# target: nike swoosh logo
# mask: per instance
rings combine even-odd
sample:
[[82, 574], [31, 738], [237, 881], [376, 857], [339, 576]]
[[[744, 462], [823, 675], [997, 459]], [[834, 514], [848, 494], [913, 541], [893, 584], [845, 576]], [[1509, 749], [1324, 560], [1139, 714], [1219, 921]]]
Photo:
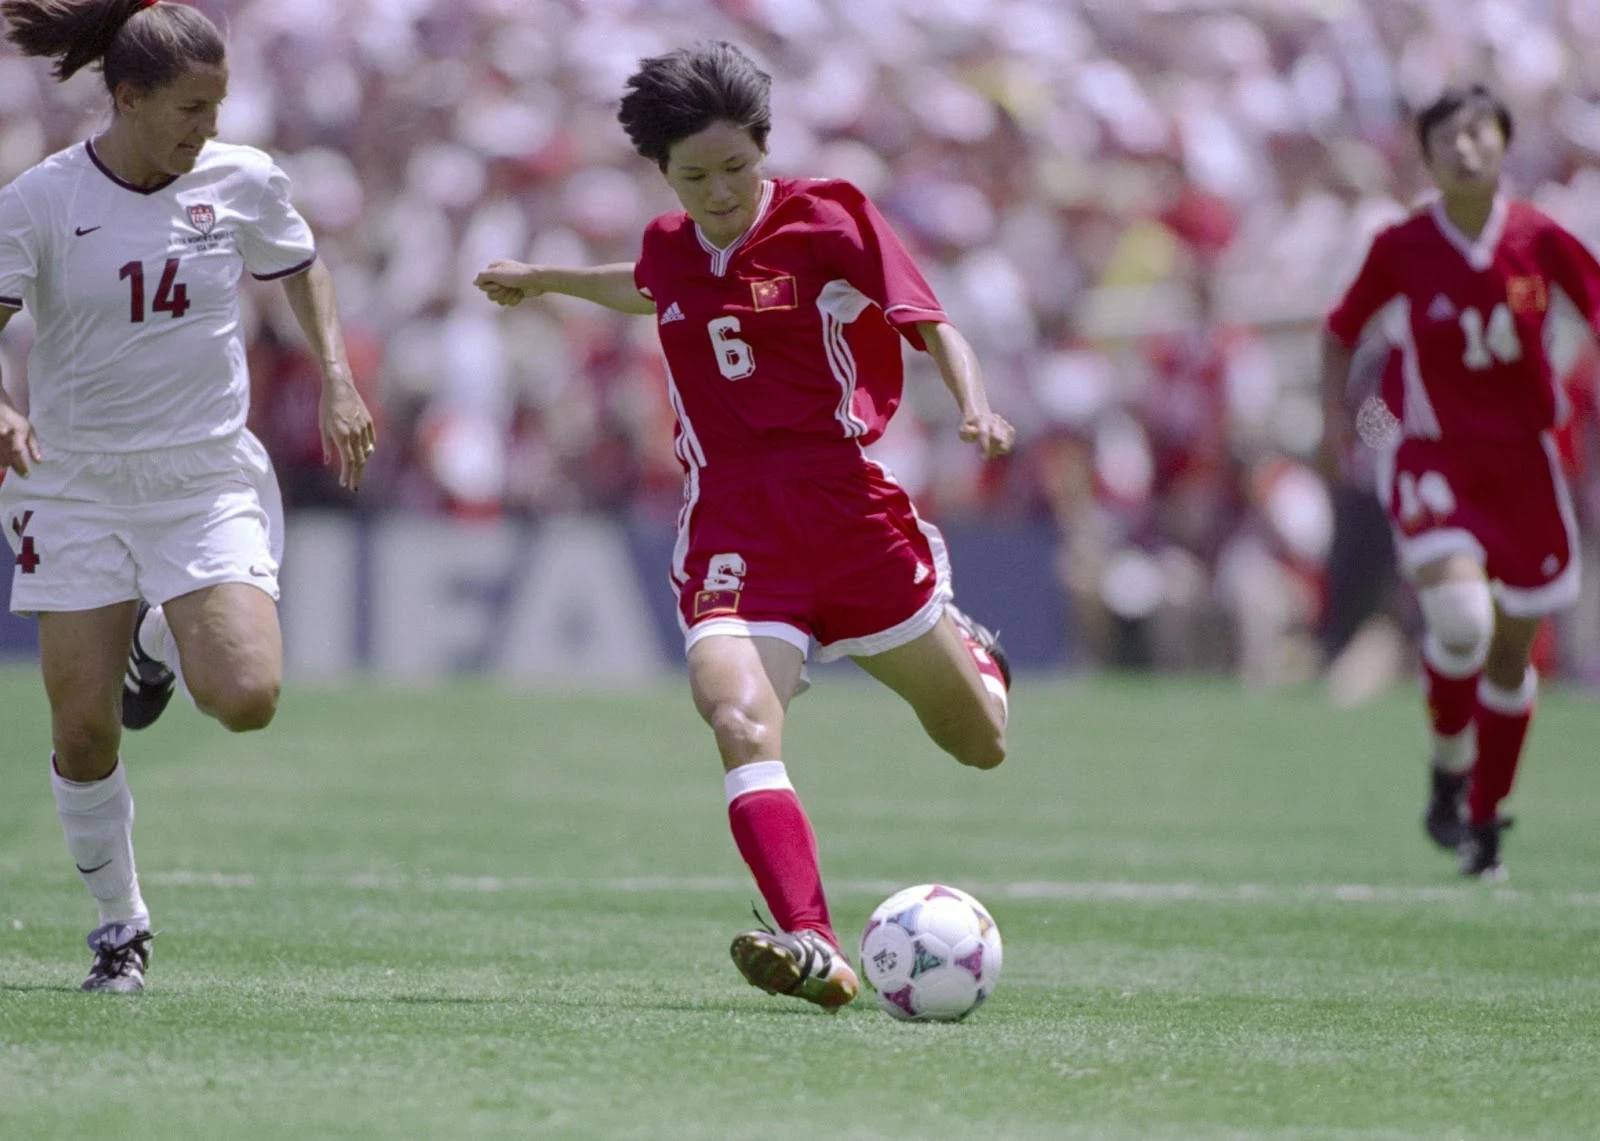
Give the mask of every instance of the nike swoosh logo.
[[92, 874], [101, 870], [108, 866], [113, 862], [113, 858], [106, 861], [102, 864], [90, 869], [86, 869], [79, 865], [75, 865], [80, 873], [87, 875]]
[[97, 225], [97, 226], [86, 228], [75, 228], [75, 236], [84, 236], [93, 232], [103, 227]]

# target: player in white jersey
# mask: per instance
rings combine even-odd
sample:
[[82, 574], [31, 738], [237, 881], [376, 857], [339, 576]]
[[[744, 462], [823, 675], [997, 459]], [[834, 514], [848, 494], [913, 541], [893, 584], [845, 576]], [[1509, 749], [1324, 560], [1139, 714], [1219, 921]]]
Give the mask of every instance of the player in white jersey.
[[329, 273], [316, 259], [311, 231], [291, 204], [289, 181], [266, 153], [212, 141], [227, 82], [224, 42], [216, 27], [196, 9], [157, 0], [2, 0], [8, 38], [26, 54], [54, 59], [59, 80], [90, 64], [100, 67], [114, 104], [110, 127], [90, 140], [52, 156], [0, 189], [0, 327], [25, 308], [38, 328], [29, 361], [27, 416], [0, 391], [0, 520], [15, 555], [11, 609], [38, 616], [41, 665], [53, 720], [53, 786], [68, 849], [99, 909], [99, 924], [88, 939], [96, 957], [85, 990], [141, 990], [152, 935], [131, 848], [133, 804], [119, 754], [121, 730], [152, 722], [171, 694], [176, 671], [197, 706], [234, 732], [263, 728], [274, 716], [283, 668], [276, 604], [283, 524], [272, 463], [246, 425], [249, 388], [237, 290], [242, 276], [283, 281], [290, 305], [324, 367], [321, 428], [326, 453], [339, 457], [342, 485], [354, 490], [375, 446], [372, 421], [350, 378]]

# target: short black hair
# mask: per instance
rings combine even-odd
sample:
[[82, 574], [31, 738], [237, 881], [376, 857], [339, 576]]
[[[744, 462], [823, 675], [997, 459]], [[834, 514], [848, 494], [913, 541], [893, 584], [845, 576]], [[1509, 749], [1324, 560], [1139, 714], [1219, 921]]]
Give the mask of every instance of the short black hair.
[[120, 83], [127, 80], [147, 92], [168, 84], [195, 65], [222, 66], [225, 61], [225, 43], [219, 30], [205, 14], [187, 4], [141, 0], [3, 0], [0, 10], [8, 24], [7, 38], [26, 55], [55, 59], [54, 76], [63, 82], [85, 66], [99, 64], [106, 86], [114, 96]]
[[665, 171], [671, 146], [721, 120], [747, 131], [758, 147], [764, 147], [771, 128], [770, 91], [771, 78], [734, 44], [720, 41], [700, 44], [640, 61], [640, 70], [628, 79], [617, 117], [637, 152]]
[[1462, 108], [1477, 103], [1494, 114], [1507, 145], [1511, 143], [1514, 133], [1514, 122], [1509, 108], [1495, 92], [1481, 83], [1448, 88], [1433, 101], [1421, 110], [1416, 119], [1417, 136], [1424, 158], [1429, 158], [1429, 136], [1434, 128], [1447, 120]]

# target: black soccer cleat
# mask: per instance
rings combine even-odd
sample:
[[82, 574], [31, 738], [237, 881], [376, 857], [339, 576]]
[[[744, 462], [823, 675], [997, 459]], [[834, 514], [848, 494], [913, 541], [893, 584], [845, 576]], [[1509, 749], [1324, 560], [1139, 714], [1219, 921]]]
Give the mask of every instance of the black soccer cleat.
[[993, 659], [1001, 674], [1005, 686], [1008, 691], [1013, 680], [1008, 658], [999, 641], [998, 635], [976, 621], [952, 603], [947, 605], [947, 611], [964, 636], [983, 650]]
[[146, 652], [140, 643], [139, 634], [144, 619], [152, 607], [141, 601], [137, 614], [122, 695], [121, 723], [125, 729], [140, 730], [153, 724], [165, 710], [174, 692], [176, 679], [172, 669]]
[[1455, 773], [1434, 767], [1431, 774], [1431, 792], [1424, 818], [1425, 830], [1434, 843], [1443, 849], [1454, 851], [1458, 849], [1464, 836], [1463, 805], [1468, 776], [1467, 772]]
[[1500, 858], [1500, 842], [1502, 833], [1511, 827], [1512, 821], [1506, 817], [1498, 817], [1486, 824], [1478, 825], [1467, 823], [1463, 828], [1463, 834], [1458, 850], [1460, 871], [1462, 875], [1492, 882], [1506, 880], [1507, 872]]
[[149, 962], [149, 945], [154, 936], [149, 930], [137, 930], [127, 924], [109, 923], [95, 929], [88, 937], [89, 946], [96, 956], [94, 964], [81, 989], [87, 991], [105, 991], [127, 993], [142, 991], [144, 984], [144, 974]]

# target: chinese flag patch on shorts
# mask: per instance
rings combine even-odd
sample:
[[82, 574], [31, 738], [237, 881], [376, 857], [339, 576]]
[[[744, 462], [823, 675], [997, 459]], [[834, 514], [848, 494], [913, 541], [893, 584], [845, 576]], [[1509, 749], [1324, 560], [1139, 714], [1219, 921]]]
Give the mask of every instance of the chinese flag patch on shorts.
[[739, 609], [740, 596], [738, 591], [728, 590], [702, 590], [695, 595], [694, 614], [696, 619], [715, 614], [736, 614]]

